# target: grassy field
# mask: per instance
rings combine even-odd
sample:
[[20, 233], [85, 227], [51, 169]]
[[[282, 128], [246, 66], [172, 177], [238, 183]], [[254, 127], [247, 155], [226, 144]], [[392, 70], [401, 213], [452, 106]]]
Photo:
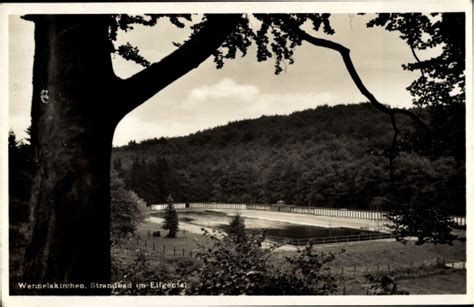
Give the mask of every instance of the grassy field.
[[[466, 294], [466, 270], [432, 267], [427, 268], [419, 268], [412, 270], [406, 270], [394, 271], [387, 275], [394, 277], [396, 281], [398, 289], [408, 291], [410, 295], [425, 295], [448, 294]], [[367, 295], [371, 285], [363, 275], [359, 275], [354, 278], [350, 277], [342, 277], [337, 278], [338, 290], [336, 295]]]
[[[391, 240], [377, 240], [373, 241], [356, 242], [342, 245], [315, 246], [318, 251], [337, 254], [336, 259], [328, 265], [333, 275], [337, 276], [339, 288], [337, 294], [356, 295], [363, 295], [367, 293], [367, 289], [370, 285], [367, 280], [366, 274], [387, 274], [396, 278], [399, 288], [406, 290], [411, 294], [461, 294], [466, 293], [466, 270], [460, 269], [443, 268], [442, 263], [466, 262], [466, 242], [455, 241], [453, 246], [427, 244], [420, 246], [415, 245], [413, 241], [409, 241], [407, 245]], [[284, 251], [277, 254], [280, 258], [295, 253], [294, 251]]]
[[[313, 247], [319, 251], [338, 254], [336, 259], [327, 266], [331, 269], [330, 273], [338, 279], [338, 295], [365, 295], [370, 285], [365, 277], [367, 273], [378, 274], [388, 274], [396, 279], [400, 289], [408, 290], [410, 294], [460, 294], [466, 292], [466, 271], [462, 269], [453, 269], [445, 268], [440, 264], [445, 263], [464, 262], [466, 258], [466, 242], [455, 241], [453, 246], [441, 245], [428, 245], [416, 246], [412, 240], [406, 245], [390, 240], [378, 240], [348, 243], [337, 245], [320, 245]], [[119, 255], [125, 262], [132, 261], [138, 250], [146, 252], [148, 260], [153, 263], [166, 266], [184, 261], [196, 264], [197, 260], [192, 253], [201, 245], [205, 246], [211, 244], [211, 240], [203, 235], [182, 230], [178, 231], [178, 237], [173, 239], [166, 238], [167, 231], [160, 229], [160, 225], [156, 223], [146, 222], [141, 224], [136, 233], [136, 237], [123, 240]], [[284, 260], [285, 256], [295, 255], [296, 250], [275, 251], [275, 265], [280, 265]], [[161, 230], [161, 237], [152, 237], [151, 232]]]
[[403, 277], [399, 278], [399, 288], [410, 290], [410, 293], [423, 295], [432, 294], [466, 294], [466, 270], [460, 270], [448, 269], [424, 275]]
[[441, 262], [444, 261], [448, 263], [453, 262], [460, 262], [466, 260], [466, 249], [465, 242], [456, 241], [452, 246], [427, 244], [420, 246], [415, 245], [413, 241], [409, 241], [406, 246], [393, 240], [377, 240], [373, 241], [355, 242], [340, 246], [331, 245], [327, 246], [317, 246], [315, 248], [323, 252], [339, 252], [342, 248], [344, 252], [336, 258], [332, 265], [336, 267], [349, 267], [354, 266], [374, 268], [375, 267], [387, 267], [387, 263], [393, 268], [403, 268], [413, 266], [418, 266], [424, 263], [431, 263], [437, 259]]
[[[161, 225], [146, 221], [141, 224], [135, 234], [135, 237], [122, 241], [129, 249], [141, 249], [147, 252], [154, 257], [162, 257], [163, 253], [167, 257], [183, 257], [183, 249], [184, 251], [185, 257], [189, 257], [190, 252], [195, 251], [199, 245], [205, 245], [210, 244], [211, 240], [203, 235], [190, 232], [183, 230], [179, 231], [176, 238], [166, 238], [167, 231], [160, 228]], [[153, 231], [161, 231], [161, 237], [155, 237], [152, 235]]]

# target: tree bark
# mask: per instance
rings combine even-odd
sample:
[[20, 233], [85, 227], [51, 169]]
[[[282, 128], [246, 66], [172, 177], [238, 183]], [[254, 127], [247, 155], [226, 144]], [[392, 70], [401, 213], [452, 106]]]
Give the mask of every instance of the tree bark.
[[30, 18], [35, 22], [35, 54], [33, 72], [32, 131], [31, 139], [34, 152], [36, 172], [31, 198], [30, 233], [30, 243], [25, 253], [23, 272], [24, 283], [64, 283], [83, 284], [88, 289], [46, 289], [28, 290], [23, 294], [106, 294], [107, 291], [90, 289], [90, 282], [110, 283], [110, 203], [109, 180], [111, 145], [114, 131], [117, 121], [112, 114], [114, 97], [112, 89], [119, 80], [114, 75], [111, 62], [107, 20], [105, 16], [86, 16], [63, 15], [59, 16], [35, 16]]

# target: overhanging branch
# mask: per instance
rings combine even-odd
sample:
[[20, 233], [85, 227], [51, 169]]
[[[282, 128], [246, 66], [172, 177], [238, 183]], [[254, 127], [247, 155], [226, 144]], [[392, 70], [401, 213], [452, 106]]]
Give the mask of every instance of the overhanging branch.
[[[410, 45], [410, 47], [412, 54], [419, 65], [420, 63], [421, 65], [421, 62], [418, 56], [417, 55], [415, 50], [414, 47]], [[420, 70], [422, 77], [425, 77], [424, 72], [424, 71], [420, 66]]]
[[392, 126], [394, 133], [392, 139], [391, 148], [389, 156], [389, 173], [390, 179], [393, 185], [395, 179], [394, 174], [394, 162], [396, 155], [396, 148], [400, 131], [398, 128], [395, 116], [395, 114], [391, 114], [390, 117]]
[[120, 118], [124, 116], [170, 84], [197, 67], [216, 51], [235, 27], [241, 18], [240, 14], [208, 14], [206, 22], [202, 29], [192, 37], [179, 48], [158, 62], [123, 81], [120, 92], [117, 95], [119, 102], [117, 111]]
[[[344, 46], [335, 42], [325, 39], [318, 38], [311, 35], [297, 27], [296, 30], [302, 39], [316, 46], [328, 48], [339, 52], [342, 57], [347, 70], [358, 89], [369, 101], [373, 105], [378, 109], [391, 116], [392, 124], [394, 119], [394, 114], [401, 114], [408, 117], [426, 132], [431, 133], [431, 129], [415, 114], [410, 111], [405, 109], [389, 107], [379, 102], [371, 92], [366, 87], [363, 83], [353, 64], [350, 54], [350, 50]], [[394, 129], [397, 134], [398, 129], [394, 125]]]

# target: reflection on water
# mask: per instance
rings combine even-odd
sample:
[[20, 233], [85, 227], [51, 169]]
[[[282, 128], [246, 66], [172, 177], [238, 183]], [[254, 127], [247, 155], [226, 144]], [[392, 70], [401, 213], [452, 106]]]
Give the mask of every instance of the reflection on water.
[[[289, 225], [279, 228], [252, 228], [252, 230], [260, 231], [264, 232], [267, 236], [276, 238], [285, 239], [302, 239], [317, 238], [340, 237], [344, 236], [353, 235], [373, 234], [378, 232], [375, 232], [361, 229], [345, 228], [341, 227], [333, 228], [320, 227], [316, 226], [303, 225], [287, 224]], [[217, 226], [224, 231], [229, 231], [229, 225], [223, 224]]]
[[363, 234], [374, 233], [366, 230], [339, 227], [337, 228], [330, 228], [314, 226], [302, 225], [290, 225], [283, 228], [265, 229], [265, 233], [270, 236], [282, 238], [295, 239], [331, 237], [337, 237], [342, 236]]

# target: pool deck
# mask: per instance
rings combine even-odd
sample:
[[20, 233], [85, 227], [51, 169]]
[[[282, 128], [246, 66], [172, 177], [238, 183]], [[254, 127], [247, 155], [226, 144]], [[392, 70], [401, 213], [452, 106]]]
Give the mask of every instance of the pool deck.
[[325, 216], [291, 213], [270, 211], [250, 210], [217, 209], [210, 210], [211, 211], [222, 212], [230, 215], [234, 215], [238, 213], [243, 217], [263, 219], [273, 221], [277, 221], [301, 225], [317, 226], [330, 228], [343, 227], [359, 229], [363, 228], [368, 230], [384, 232], [390, 232], [386, 225], [387, 221], [364, 219]]
[[[315, 226], [330, 228], [347, 227], [345, 228], [363, 229], [389, 233], [390, 231], [386, 225], [387, 221], [339, 217], [332, 217], [326, 216], [291, 213], [270, 211], [250, 210], [220, 209], [206, 209], [205, 211], [210, 211], [225, 213], [231, 216], [236, 214], [240, 214], [243, 217], [262, 219], [270, 221], [276, 221], [300, 225]], [[202, 233], [201, 229], [204, 228], [210, 232], [211, 228], [199, 226], [194, 224], [180, 221], [180, 228], [195, 233]], [[161, 223], [164, 219], [160, 217], [150, 217], [149, 220], [155, 223]], [[203, 209], [193, 210], [194, 211], [204, 211]]]
[[[239, 213], [242, 217], [254, 218], [302, 225], [337, 228], [338, 227], [343, 227], [359, 229], [363, 228], [370, 230], [390, 233], [384, 221], [379, 221], [364, 219], [333, 217], [281, 212], [268, 211], [250, 210], [216, 209], [199, 209], [191, 211], [208, 211], [221, 212], [230, 215], [234, 215]], [[193, 233], [202, 234], [202, 229], [212, 232], [212, 228], [180, 221], [179, 225], [180, 229]], [[320, 244], [319, 247], [330, 246], [334, 246], [358, 244], [364, 244], [364, 242], [347, 242]], [[287, 244], [279, 247], [274, 251], [295, 251], [299, 247]], [[151, 216], [147, 219], [151, 222], [160, 224], [165, 220], [160, 217]], [[378, 239], [377, 241], [393, 242], [395, 239]], [[409, 237], [409, 240], [414, 239]], [[270, 245], [272, 243], [266, 242]]]

